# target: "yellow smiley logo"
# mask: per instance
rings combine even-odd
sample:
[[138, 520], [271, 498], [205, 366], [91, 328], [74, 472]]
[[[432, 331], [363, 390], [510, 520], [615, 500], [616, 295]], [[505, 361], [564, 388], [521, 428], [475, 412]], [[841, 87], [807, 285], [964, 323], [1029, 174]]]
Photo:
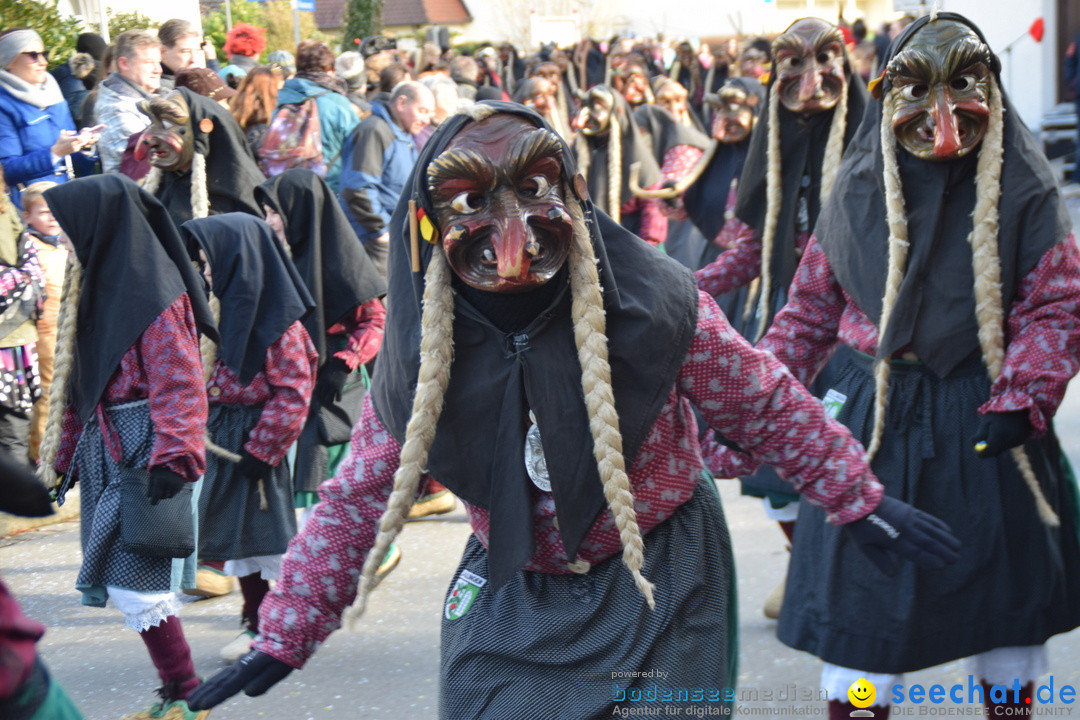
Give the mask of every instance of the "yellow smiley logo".
[[848, 688], [848, 698], [851, 704], [857, 708], [865, 708], [870, 706], [874, 701], [876, 697], [876, 689], [874, 685], [865, 679], [860, 678]]

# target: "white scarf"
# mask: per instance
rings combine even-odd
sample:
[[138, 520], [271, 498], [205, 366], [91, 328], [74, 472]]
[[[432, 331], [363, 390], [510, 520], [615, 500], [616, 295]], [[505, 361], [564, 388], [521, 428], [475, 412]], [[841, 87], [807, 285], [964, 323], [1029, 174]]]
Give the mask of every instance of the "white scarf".
[[39, 85], [31, 84], [9, 71], [0, 69], [0, 86], [15, 98], [25, 103], [41, 109], [45, 109], [63, 101], [63, 96], [57, 83], [51, 74], [47, 73], [45, 81]]

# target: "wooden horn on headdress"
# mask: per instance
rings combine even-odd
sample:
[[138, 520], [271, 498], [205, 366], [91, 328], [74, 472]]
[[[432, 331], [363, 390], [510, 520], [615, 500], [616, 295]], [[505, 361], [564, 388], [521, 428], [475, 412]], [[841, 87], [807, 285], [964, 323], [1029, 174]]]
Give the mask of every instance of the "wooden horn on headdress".
[[649, 199], [656, 198], [666, 200], [673, 199], [685, 193], [701, 176], [716, 152], [719, 142], [713, 139], [696, 164], [670, 188], [644, 189], [640, 187], [640, 162], [635, 162], [630, 166], [628, 183], [632, 194], [638, 197]]

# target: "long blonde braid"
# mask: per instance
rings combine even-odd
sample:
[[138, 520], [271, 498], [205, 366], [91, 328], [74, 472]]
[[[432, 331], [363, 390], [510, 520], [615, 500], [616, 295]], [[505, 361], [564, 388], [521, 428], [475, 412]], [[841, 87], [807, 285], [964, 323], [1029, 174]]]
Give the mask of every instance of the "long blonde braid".
[[[581, 379], [597, 465], [606, 500], [613, 515], [623, 548], [623, 561], [632, 574], [635, 584], [651, 608], [655, 607], [652, 584], [642, 574], [644, 559], [644, 541], [637, 521], [630, 481], [626, 471], [622, 437], [614, 401], [606, 331], [606, 319], [597, 267], [597, 262], [580, 204], [572, 201], [567, 204], [573, 221], [574, 235], [570, 255], [570, 280], [572, 296], [572, 314], [574, 333], [582, 375]], [[575, 563], [570, 568], [581, 573], [588, 570], [587, 564]], [[564, 197], [571, 198], [569, 188], [564, 184]]]
[[75, 359], [79, 300], [81, 292], [82, 267], [74, 252], [69, 252], [57, 324], [58, 332], [54, 358], [54, 371], [50, 392], [50, 402], [46, 426], [40, 449], [40, 464], [37, 469], [37, 477], [50, 489], [56, 487], [59, 479], [54, 467], [60, 444], [64, 416], [67, 408], [68, 386]]
[[766, 209], [761, 239], [760, 284], [758, 307], [759, 316], [754, 342], [756, 343], [764, 334], [771, 308], [770, 297], [771, 291], [771, 259], [782, 200], [781, 171], [781, 153], [779, 119], [779, 106], [781, 102], [778, 83], [774, 83], [770, 92], [768, 116], [769, 126], [766, 155], [767, 170], [766, 175]]
[[[979, 325], [978, 338], [991, 383], [997, 380], [1003, 370], [1005, 351], [1004, 328], [1004, 306], [1001, 289], [1001, 267], [998, 249], [999, 213], [1003, 151], [1003, 105], [997, 84], [992, 75], [989, 79], [990, 122], [979, 155], [976, 174], [976, 202], [973, 214], [973, 227], [968, 239], [972, 247], [976, 319]], [[1039, 516], [1045, 525], [1055, 527], [1061, 525], [1058, 516], [1043, 494], [1024, 447], [1020, 445], [1011, 449], [1011, 453], [1035, 501]]]
[[[208, 335], [204, 334], [200, 338], [200, 349], [204, 378], [204, 386], [208, 384], [215, 370], [218, 356], [218, 345]], [[218, 456], [235, 463], [240, 461], [241, 456], [218, 445], [212, 441], [208, 430], [204, 437], [207, 450]], [[219, 325], [221, 312], [219, 297], [211, 292], [208, 296], [208, 305], [215, 325]], [[265, 490], [260, 480], [260, 492], [263, 502], [263, 510], [267, 509], [265, 501]]]
[[450, 281], [450, 268], [440, 246], [434, 246], [425, 277], [421, 329], [420, 365], [411, 416], [406, 428], [399, 466], [394, 475], [394, 485], [385, 511], [380, 519], [374, 545], [367, 555], [360, 578], [356, 599], [343, 616], [344, 627], [351, 629], [364, 611], [367, 595], [377, 584], [376, 571], [402, 527], [409, 510], [415, 500], [417, 490], [426, 465], [449, 381], [453, 355], [453, 331], [454, 301]]
[[[883, 119], [880, 126], [880, 133], [884, 171], [884, 194], [888, 231], [888, 263], [878, 331], [878, 344], [884, 338], [896, 303], [901, 283], [905, 272], [909, 246], [905, 204], [897, 159], [896, 138], [891, 123], [886, 120], [894, 114], [896, 98], [895, 92], [890, 91], [883, 101]], [[889, 358], [880, 358], [875, 363], [875, 402], [873, 428], [870, 442], [867, 448], [867, 461], [871, 461], [880, 447], [884, 429], [890, 369]]]
[[821, 186], [819, 192], [819, 205], [823, 208], [830, 196], [837, 175], [844, 149], [844, 143], [847, 127], [846, 123], [848, 106], [848, 85], [849, 79], [845, 78], [838, 101], [834, 108], [821, 171]]
[[621, 126], [618, 119], [618, 114], [613, 107], [610, 119], [610, 126], [608, 134], [608, 215], [617, 223], [621, 223], [622, 173], [622, 149]]

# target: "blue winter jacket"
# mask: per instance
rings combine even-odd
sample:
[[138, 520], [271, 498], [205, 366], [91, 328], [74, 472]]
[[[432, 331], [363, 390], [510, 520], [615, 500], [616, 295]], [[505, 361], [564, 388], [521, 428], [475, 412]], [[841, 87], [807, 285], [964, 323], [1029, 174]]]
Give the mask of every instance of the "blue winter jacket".
[[372, 104], [372, 114], [363, 120], [351, 134], [345, 144], [340, 196], [351, 224], [362, 242], [366, 244], [384, 233], [400, 196], [409, 179], [418, 154], [414, 139], [394, 121], [386, 104], [376, 99]]
[[[62, 101], [43, 109], [17, 99], [4, 88], [0, 86], [0, 162], [3, 166], [4, 176], [14, 200], [19, 205], [19, 186], [43, 180], [50, 180], [57, 183], [65, 182], [68, 178], [64, 161], [53, 164], [50, 149], [59, 137], [61, 130], [76, 131], [75, 125], [66, 102]], [[95, 160], [77, 152], [70, 156], [78, 174], [88, 174], [93, 171]]]
[[342, 167], [343, 145], [346, 139], [359, 122], [359, 116], [353, 109], [353, 105], [344, 95], [327, 89], [308, 79], [295, 77], [288, 80], [278, 94], [278, 107], [285, 104], [298, 104], [310, 97], [314, 97], [319, 114], [323, 156], [327, 165], [326, 182], [337, 193], [338, 182]]

